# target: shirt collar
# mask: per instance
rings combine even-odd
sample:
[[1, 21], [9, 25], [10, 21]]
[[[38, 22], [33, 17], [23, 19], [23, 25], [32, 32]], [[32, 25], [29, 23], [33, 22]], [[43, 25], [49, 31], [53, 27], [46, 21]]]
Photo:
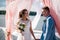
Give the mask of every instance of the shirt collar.
[[50, 17], [52, 15], [48, 15], [46, 18]]

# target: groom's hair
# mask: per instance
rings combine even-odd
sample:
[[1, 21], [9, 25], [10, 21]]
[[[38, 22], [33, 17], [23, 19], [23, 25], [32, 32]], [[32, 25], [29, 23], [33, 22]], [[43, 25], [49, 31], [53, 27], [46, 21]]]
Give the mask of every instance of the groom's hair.
[[47, 7], [43, 7], [42, 9], [47, 11], [50, 12], [50, 11], [49, 7], [45, 6]]

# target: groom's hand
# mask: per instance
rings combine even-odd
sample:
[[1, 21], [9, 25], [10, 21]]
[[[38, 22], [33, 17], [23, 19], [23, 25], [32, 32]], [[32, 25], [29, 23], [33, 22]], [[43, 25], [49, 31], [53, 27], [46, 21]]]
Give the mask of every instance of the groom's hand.
[[34, 39], [37, 40], [41, 40], [39, 39]]

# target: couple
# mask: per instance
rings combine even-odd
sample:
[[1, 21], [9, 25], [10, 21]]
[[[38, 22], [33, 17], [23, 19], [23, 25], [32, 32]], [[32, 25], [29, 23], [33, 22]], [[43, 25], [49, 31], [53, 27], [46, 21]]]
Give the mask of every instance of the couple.
[[[44, 23], [42, 29], [42, 34], [40, 40], [56, 40], [55, 33], [55, 22], [53, 18], [50, 14], [50, 11], [48, 7], [44, 7], [43, 10], [42, 15], [40, 15], [46, 17], [46, 20], [45, 18]], [[19, 15], [19, 19], [21, 16], [21, 18], [19, 22], [21, 23], [25, 23], [26, 25], [25, 30], [24, 28], [24, 32], [21, 33], [24, 35], [25, 40], [31, 40], [31, 37], [30, 32], [32, 34], [35, 40], [39, 40], [37, 39], [36, 39], [32, 30], [31, 22], [28, 18], [29, 14], [28, 16], [28, 12], [27, 9], [23, 9], [22, 11], [22, 15]]]

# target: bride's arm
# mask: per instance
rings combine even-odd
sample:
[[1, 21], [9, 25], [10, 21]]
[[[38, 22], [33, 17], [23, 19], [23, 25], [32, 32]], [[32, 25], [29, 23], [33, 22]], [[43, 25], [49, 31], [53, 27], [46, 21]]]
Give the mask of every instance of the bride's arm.
[[33, 32], [31, 22], [30, 25], [30, 31], [35, 40], [36, 40], [36, 39]]
[[22, 32], [20, 29], [19, 31], [19, 27], [18, 29], [20, 20], [18, 20], [18, 21], [15, 26], [16, 26], [16, 28], [17, 32], [23, 33]]

